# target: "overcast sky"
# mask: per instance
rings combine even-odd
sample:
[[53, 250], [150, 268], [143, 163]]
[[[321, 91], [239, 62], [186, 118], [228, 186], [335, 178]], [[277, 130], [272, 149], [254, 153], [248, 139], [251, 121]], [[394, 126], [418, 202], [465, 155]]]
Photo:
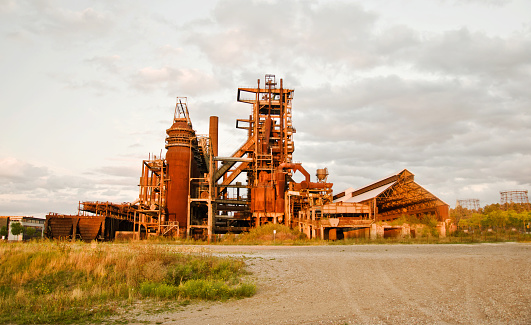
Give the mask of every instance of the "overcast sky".
[[313, 176], [316, 168], [328, 167], [335, 194], [349, 187], [357, 188], [406, 168], [414, 174], [417, 182], [453, 207], [457, 199], [478, 198], [481, 205], [500, 202], [500, 190], [531, 189], [531, 1], [524, 0], [262, 1], [237, 0], [201, 1], [48, 1], [0, 0], [0, 215], [25, 215], [44, 216], [47, 212], [77, 213], [78, 201], [132, 202], [137, 196], [142, 160], [164, 149], [165, 130], [171, 125], [176, 97], [186, 95], [193, 124], [198, 134], [207, 134], [209, 115], [220, 116], [220, 155], [230, 155], [245, 140], [246, 131], [234, 129], [236, 119], [249, 117], [251, 105], [236, 102], [237, 87], [252, 87], [268, 73], [284, 79], [284, 87], [295, 89], [293, 112], [295, 149], [294, 160], [301, 163]]

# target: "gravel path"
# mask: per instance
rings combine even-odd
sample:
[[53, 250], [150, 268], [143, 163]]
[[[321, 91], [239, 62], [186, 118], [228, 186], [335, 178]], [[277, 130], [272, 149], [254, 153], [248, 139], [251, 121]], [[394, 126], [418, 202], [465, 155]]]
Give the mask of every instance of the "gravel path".
[[188, 306], [181, 311], [136, 317], [138, 321], [162, 324], [527, 324], [531, 324], [531, 244], [504, 243], [498, 244], [455, 245], [396, 245], [310, 246], [299, 247], [281, 246], [208, 246], [206, 250], [219, 255], [244, 257], [258, 288], [257, 294], [250, 298], [225, 302], [202, 302]]

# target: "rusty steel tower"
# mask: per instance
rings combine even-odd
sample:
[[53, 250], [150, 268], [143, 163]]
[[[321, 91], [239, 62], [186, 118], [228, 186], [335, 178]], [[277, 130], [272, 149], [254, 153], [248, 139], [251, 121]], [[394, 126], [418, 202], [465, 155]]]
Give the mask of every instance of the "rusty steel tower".
[[480, 207], [480, 200], [478, 199], [460, 199], [456, 201], [456, 206], [460, 206], [463, 208], [465, 208], [471, 210], [478, 210]]
[[502, 191], [500, 192], [501, 198], [501, 205], [507, 208], [510, 204], [521, 204], [527, 207], [528, 209], [529, 205], [528, 192], [527, 190], [510, 190], [508, 191]]
[[210, 188], [208, 180], [211, 169], [212, 150], [208, 136], [197, 135], [193, 129], [188, 110], [186, 97], [178, 97], [171, 127], [166, 130], [166, 158], [154, 157], [143, 161], [138, 203], [138, 209], [135, 214], [134, 223], [135, 233], [150, 235], [189, 235], [197, 226], [199, 232], [208, 234], [212, 224], [212, 214], [210, 200]]
[[[285, 201], [289, 190], [304, 190], [331, 191], [332, 184], [320, 181], [316, 183], [311, 182], [309, 173], [298, 163], [293, 163], [292, 156], [295, 149], [292, 135], [296, 132], [292, 122], [292, 104], [294, 89], [284, 88], [282, 79], [277, 83], [275, 76], [269, 74], [265, 76], [263, 87], [258, 79], [256, 88], [238, 88], [237, 101], [253, 105], [248, 119], [237, 119], [236, 128], [247, 130], [247, 141], [230, 157], [216, 157], [222, 164], [213, 175], [213, 182], [218, 195], [215, 201], [219, 214], [217, 218], [218, 230], [222, 231], [231, 229], [246, 230], [250, 227], [255, 227], [268, 222], [289, 224], [291, 220], [285, 216], [292, 216], [292, 206]], [[305, 176], [305, 180], [299, 183], [294, 182], [291, 176], [297, 170]], [[238, 182], [232, 184], [241, 174], [246, 174], [246, 182]], [[232, 188], [237, 189], [237, 196], [231, 198], [228, 190]], [[241, 196], [241, 190], [246, 190], [247, 196]]]

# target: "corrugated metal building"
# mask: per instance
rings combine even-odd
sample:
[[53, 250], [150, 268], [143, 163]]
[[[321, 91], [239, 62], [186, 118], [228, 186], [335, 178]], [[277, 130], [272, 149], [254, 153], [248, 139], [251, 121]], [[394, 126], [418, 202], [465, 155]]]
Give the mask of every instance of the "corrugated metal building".
[[350, 188], [344, 191], [334, 195], [334, 202], [352, 202], [365, 204], [369, 206], [371, 210], [371, 216], [377, 221], [388, 221], [396, 219], [404, 215], [415, 215], [420, 216], [424, 214], [428, 214], [436, 216], [439, 222], [447, 219], [449, 215], [449, 205], [444, 202], [418, 184], [414, 180], [414, 174], [405, 169], [400, 172], [365, 186], [358, 189]]

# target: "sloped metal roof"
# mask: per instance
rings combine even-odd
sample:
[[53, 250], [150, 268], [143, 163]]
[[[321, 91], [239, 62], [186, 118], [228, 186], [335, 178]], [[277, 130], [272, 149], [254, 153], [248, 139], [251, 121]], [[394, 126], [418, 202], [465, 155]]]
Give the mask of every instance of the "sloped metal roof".
[[358, 202], [356, 203], [362, 202], [366, 200], [371, 199], [377, 196], [392, 186], [397, 182], [395, 180], [394, 182], [386, 184], [371, 190], [352, 197], [349, 199], [345, 201], [348, 202]]

